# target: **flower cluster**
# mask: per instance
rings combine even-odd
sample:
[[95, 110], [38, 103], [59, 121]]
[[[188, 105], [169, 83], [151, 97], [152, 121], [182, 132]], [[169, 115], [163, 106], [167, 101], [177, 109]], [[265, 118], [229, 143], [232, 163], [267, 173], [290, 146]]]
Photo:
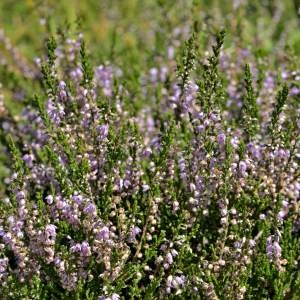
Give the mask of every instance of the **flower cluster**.
[[[90, 299], [159, 299], [178, 296], [182, 299], [245, 299], [248, 295], [263, 298], [293, 293], [299, 287], [298, 266], [299, 255], [300, 135], [299, 74], [287, 61], [279, 76], [271, 67], [268, 71], [251, 51], [237, 46], [234, 55], [223, 48], [225, 32], [218, 33], [212, 43], [212, 51], [206, 51], [202, 58], [196, 28], [182, 47], [178, 38], [188, 35], [185, 28], [173, 31], [174, 42], [167, 46], [164, 62], [152, 65], [138, 76], [111, 62], [93, 66], [81, 34], [76, 39], [61, 37], [48, 39], [46, 56], [36, 60], [37, 71], [19, 69], [28, 77], [40, 83], [40, 90], [25, 103], [21, 113], [13, 117], [6, 113], [4, 97], [0, 97], [1, 137], [6, 153], [11, 160], [0, 206], [0, 281], [4, 296], [19, 297], [21, 292], [14, 290], [17, 284], [23, 288], [35, 285], [33, 291], [45, 297], [86, 297]], [[10, 49], [8, 40], [0, 32], [0, 40]]]

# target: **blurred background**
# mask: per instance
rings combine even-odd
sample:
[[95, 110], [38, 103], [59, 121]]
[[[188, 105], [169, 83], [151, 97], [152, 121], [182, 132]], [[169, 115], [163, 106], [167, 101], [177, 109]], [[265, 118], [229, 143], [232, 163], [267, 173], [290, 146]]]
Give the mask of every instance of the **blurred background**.
[[107, 0], [103, 1], [97, 0], [76, 1], [66, 0], [59, 1], [51, 0], [46, 1], [30, 0], [17, 1], [11, 0], [0, 0], [0, 26], [11, 40], [12, 44], [18, 46], [21, 52], [30, 59], [36, 56], [43, 50], [44, 44], [43, 39], [47, 34], [70, 29], [74, 32], [77, 30], [84, 33], [86, 39], [93, 49], [95, 56], [109, 54], [113, 39], [117, 50], [121, 52], [127, 48], [138, 49], [146, 55], [157, 47], [169, 43], [168, 39], [173, 38], [172, 33], [176, 27], [182, 27], [190, 25], [192, 21], [197, 20], [202, 31], [213, 31], [217, 28], [222, 26], [226, 28], [228, 34], [227, 45], [231, 45], [231, 39], [236, 39], [241, 46], [258, 46], [267, 54], [274, 51], [276, 46], [278, 51], [289, 45], [298, 55], [300, 51], [300, 33], [297, 13], [300, 0], [175, 0]]

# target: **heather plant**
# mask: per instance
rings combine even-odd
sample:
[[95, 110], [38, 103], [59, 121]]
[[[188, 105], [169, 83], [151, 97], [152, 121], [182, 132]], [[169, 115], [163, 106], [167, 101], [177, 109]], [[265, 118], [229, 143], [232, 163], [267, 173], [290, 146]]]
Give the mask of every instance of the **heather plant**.
[[[10, 64], [6, 57], [22, 57], [4, 33], [0, 36], [4, 46], [5, 59], [2, 65], [0, 98], [2, 182], [0, 208], [0, 294], [3, 299], [291, 299], [298, 299], [300, 287], [299, 208], [300, 178], [299, 169], [300, 147], [299, 66], [291, 49], [286, 49], [289, 58], [273, 58], [275, 67], [260, 49], [243, 48], [223, 28], [211, 33], [197, 19], [173, 28], [167, 12], [171, 5], [159, 0], [158, 5], [169, 22], [156, 32], [153, 59], [147, 58], [132, 49], [124, 50], [122, 63], [118, 60], [116, 31], [112, 36], [111, 48], [105, 61], [93, 56], [94, 49], [81, 33], [61, 29], [47, 37], [43, 54], [32, 63], [16, 58], [17, 65]], [[191, 12], [197, 11], [200, 1], [193, 1]], [[228, 37], [232, 47], [224, 47]], [[8, 102], [17, 101], [15, 106]]]

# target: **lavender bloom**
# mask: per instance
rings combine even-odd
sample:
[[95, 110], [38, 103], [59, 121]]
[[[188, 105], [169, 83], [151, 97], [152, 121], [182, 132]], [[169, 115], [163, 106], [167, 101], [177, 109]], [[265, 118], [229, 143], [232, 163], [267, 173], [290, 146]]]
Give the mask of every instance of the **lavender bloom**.
[[196, 128], [198, 133], [203, 133], [205, 130], [205, 126], [203, 125], [198, 125]]
[[278, 241], [278, 237], [270, 236], [267, 239], [266, 252], [268, 259], [271, 260], [275, 259], [276, 260], [280, 258], [281, 257], [281, 253], [282, 251]]
[[54, 199], [52, 195], [48, 195], [48, 197], [47, 195], [45, 199], [50, 206], [52, 204]]
[[104, 296], [100, 296], [99, 295], [98, 300], [120, 300], [120, 296], [118, 294], [114, 293], [109, 297]]
[[130, 232], [130, 234], [128, 238], [128, 242], [130, 242], [131, 243], [135, 241], [136, 237], [136, 236], [140, 234], [141, 230], [139, 227], [136, 226], [132, 228]]
[[60, 81], [59, 84], [59, 88], [60, 90], [64, 90], [66, 87], [66, 83], [64, 81]]
[[25, 193], [22, 191], [18, 191], [16, 195], [17, 200], [20, 201], [24, 199], [25, 199]]
[[272, 237], [268, 237], [267, 239], [266, 252], [268, 259], [271, 260], [273, 256], [273, 250]]
[[79, 243], [77, 243], [73, 245], [70, 249], [71, 253], [77, 253], [81, 252], [81, 244]]
[[[82, 195], [78, 195], [76, 192], [72, 197], [72, 200], [79, 206], [81, 205], [83, 201], [83, 197]], [[94, 212], [93, 211], [93, 207], [89, 207], [90, 203], [86, 208], [85, 212], [90, 213]]]
[[114, 293], [113, 293], [111, 297], [111, 300], [119, 300], [120, 298], [120, 296], [118, 294]]
[[185, 158], [181, 157], [178, 162], [178, 164], [180, 172], [180, 177], [182, 181], [186, 182], [187, 180], [186, 168], [186, 164], [184, 159]]
[[99, 82], [100, 86], [102, 86], [103, 90], [103, 94], [108, 97], [111, 97], [112, 95], [113, 74], [112, 68], [108, 66], [104, 66], [102, 65], [98, 67], [97, 66], [95, 73], [96, 80]]
[[166, 257], [166, 261], [170, 266], [173, 262], [173, 257], [171, 253], [167, 253]]
[[77, 253], [81, 255], [79, 256], [85, 257], [89, 257], [91, 254], [91, 249], [88, 242], [85, 241], [81, 243], [82, 244], [78, 243], [74, 244], [70, 249], [71, 253]]
[[291, 96], [295, 96], [299, 95], [300, 91], [300, 89], [299, 88], [294, 86], [294, 87], [291, 88], [290, 93]]
[[178, 276], [174, 276], [170, 275], [167, 277], [166, 284], [166, 291], [168, 294], [171, 293], [171, 290], [174, 289], [178, 291], [179, 291], [180, 287], [181, 288], [185, 285], [186, 281], [186, 279], [184, 275]]
[[264, 82], [264, 86], [268, 91], [272, 91], [274, 88], [275, 83], [274, 80], [273, 76], [269, 75], [268, 75], [265, 80]]
[[88, 203], [84, 209], [84, 212], [91, 215], [96, 215], [96, 208], [95, 204], [91, 203]]
[[85, 257], [87, 257], [91, 255], [91, 249], [88, 242], [84, 241], [81, 245], [81, 255]]
[[66, 83], [64, 81], [60, 81], [59, 84], [59, 94], [60, 100], [66, 100], [67, 98], [67, 93], [65, 89], [66, 89]]
[[109, 228], [106, 226], [104, 226], [100, 231], [98, 235], [101, 239], [106, 240], [110, 239], [109, 238]]
[[252, 249], [253, 248], [256, 246], [256, 241], [252, 239], [249, 241], [249, 245]]
[[248, 145], [248, 148], [251, 154], [251, 157], [254, 159], [260, 160], [261, 158], [261, 147], [259, 145], [255, 145], [251, 143], [251, 144]]
[[152, 149], [150, 147], [146, 147], [143, 151], [143, 156], [146, 157], [150, 157], [150, 156], [152, 153]]
[[52, 224], [48, 224], [50, 225], [46, 225], [45, 231], [45, 235], [46, 239], [55, 239], [56, 237], [56, 226]]
[[81, 80], [83, 75], [82, 71], [80, 67], [78, 67], [70, 71], [70, 75], [73, 79], [75, 81], [79, 81]]
[[282, 251], [280, 246], [278, 242], [276, 241], [274, 241], [273, 246], [273, 254], [275, 258], [279, 258], [281, 257], [281, 253]]
[[290, 153], [290, 151], [288, 150], [282, 149], [278, 149], [280, 150], [275, 150], [274, 153], [275, 158], [281, 159], [285, 159], [289, 157]]
[[282, 207], [278, 214], [277, 213], [277, 217], [279, 221], [283, 221], [286, 216], [288, 215], [289, 209], [289, 202], [284, 200], [282, 202]]
[[278, 213], [277, 217], [278, 219], [278, 220], [282, 221], [286, 216], [288, 213], [288, 211], [282, 210]]
[[217, 140], [220, 145], [225, 145], [226, 139], [226, 135], [224, 133], [220, 133], [219, 135], [218, 133]]
[[184, 275], [180, 275], [182, 276], [176, 276], [173, 281], [173, 286], [176, 288], [183, 287], [185, 285], [186, 279]]
[[153, 84], [157, 82], [158, 78], [158, 69], [156, 68], [151, 68], [149, 72], [150, 75], [150, 79]]
[[131, 183], [128, 179], [125, 179], [123, 182], [123, 186], [126, 188], [124, 189], [128, 189], [130, 187]]
[[105, 125], [100, 125], [96, 128], [98, 135], [99, 133], [98, 139], [99, 141], [103, 141], [108, 135], [109, 131], [109, 125], [107, 124], [103, 124]]
[[33, 166], [34, 156], [31, 154], [25, 154], [23, 157], [22, 156], [23, 160], [29, 168], [32, 168]]
[[159, 137], [155, 137], [151, 140], [151, 144], [155, 150], [159, 150], [161, 145], [160, 146], [161, 138]]
[[191, 111], [192, 110], [193, 100], [195, 99], [197, 90], [198, 90], [198, 86], [193, 82], [189, 82], [184, 92], [184, 95], [181, 109], [183, 114]]
[[8, 266], [8, 258], [4, 257], [6, 258], [1, 258], [0, 261], [0, 276], [4, 273], [5, 273], [6, 270]]
[[172, 256], [174, 257], [178, 256], [178, 252], [174, 249], [172, 249], [171, 252]]
[[46, 106], [46, 110], [50, 118], [50, 119], [54, 124], [59, 125], [62, 119], [65, 115], [64, 109], [62, 105], [61, 104], [57, 104], [57, 107], [52, 100], [48, 100]]
[[174, 58], [175, 50], [173, 46], [169, 46], [168, 49], [167, 53], [168, 51], [168, 59], [170, 59], [170, 60]]
[[243, 177], [245, 177], [246, 173], [247, 167], [246, 163], [244, 161], [240, 161], [239, 164], [239, 174]]
[[289, 72], [287, 71], [283, 71], [281, 74], [281, 76], [283, 80], [287, 80], [289, 77]]
[[7, 274], [8, 276], [8, 274], [7, 270], [8, 272], [9, 261], [7, 257], [3, 257], [5, 258], [0, 258], [0, 284], [1, 282], [3, 286], [4, 285], [6, 280]]

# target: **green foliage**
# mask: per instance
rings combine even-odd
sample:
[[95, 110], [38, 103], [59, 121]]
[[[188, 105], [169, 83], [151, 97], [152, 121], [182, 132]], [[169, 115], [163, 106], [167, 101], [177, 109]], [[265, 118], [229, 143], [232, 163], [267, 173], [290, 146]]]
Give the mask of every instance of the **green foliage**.
[[221, 108], [224, 104], [224, 91], [222, 81], [218, 69], [220, 52], [222, 47], [224, 43], [225, 35], [225, 30], [221, 30], [221, 31], [217, 33], [215, 37], [216, 41], [214, 45], [212, 46], [213, 54], [207, 58], [208, 65], [204, 62], [199, 69], [201, 79], [197, 80], [197, 83], [199, 87], [198, 95], [197, 99], [200, 105], [204, 110], [209, 112], [215, 109]]
[[[0, 31], [0, 80], [3, 84], [0, 103], [1, 139], [4, 163], [11, 172], [1, 186], [0, 217], [0, 259], [8, 258], [8, 266], [0, 270], [0, 299], [96, 299], [100, 296], [110, 297], [115, 292], [123, 299], [297, 299], [300, 287], [298, 211], [299, 157], [299, 107], [297, 51], [298, 29], [291, 4], [284, 1], [245, 1], [239, 4], [220, 1], [143, 1], [131, 0], [117, 1], [55, 2], [25, 1], [21, 3], [3, 0], [0, 4], [0, 17], [11, 41]], [[31, 274], [23, 280], [17, 269], [24, 254], [26, 267], [35, 262], [40, 273]], [[267, 239], [279, 238], [280, 255], [267, 257]], [[52, 224], [56, 229], [55, 241], [45, 237], [46, 226]], [[51, 251], [64, 262], [63, 272], [56, 260], [51, 260]], [[63, 286], [75, 273], [76, 283], [68, 289]], [[32, 58], [40, 55], [42, 62], [40, 68], [32, 63]], [[91, 254], [84, 255], [82, 243], [89, 243]], [[131, 240], [131, 231], [137, 227], [141, 231]], [[188, 89], [195, 83], [199, 89], [194, 94]], [[52, 121], [60, 112], [59, 121]], [[277, 74], [287, 72], [286, 78]], [[46, 25], [38, 27], [38, 20]], [[104, 229], [110, 232], [105, 238]], [[49, 108], [49, 99], [54, 105]], [[74, 200], [79, 195], [84, 198]]]
[[86, 47], [84, 39], [83, 41], [82, 39], [80, 48], [81, 64], [83, 75], [82, 84], [87, 86], [91, 85], [91, 84], [93, 77], [93, 71], [88, 59], [88, 57], [86, 51]]
[[277, 134], [278, 136], [278, 122], [280, 115], [283, 110], [284, 106], [286, 103], [288, 97], [289, 91], [289, 89], [286, 83], [278, 93], [277, 95], [274, 109], [272, 113], [270, 127], [269, 125], [269, 130], [273, 136], [274, 139]]
[[242, 125], [246, 133], [246, 139], [249, 140], [254, 137], [257, 133], [259, 129], [259, 110], [256, 102], [256, 98], [254, 90], [252, 81], [252, 77], [250, 69], [250, 67], [247, 63], [245, 66], [245, 75], [244, 79], [245, 83], [245, 90], [246, 90], [243, 103], [242, 112]]

